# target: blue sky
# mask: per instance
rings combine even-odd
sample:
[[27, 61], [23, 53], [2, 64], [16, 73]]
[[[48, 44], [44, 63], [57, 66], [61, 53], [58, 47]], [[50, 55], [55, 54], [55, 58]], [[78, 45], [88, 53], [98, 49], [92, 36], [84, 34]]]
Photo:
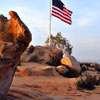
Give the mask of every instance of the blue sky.
[[[72, 55], [76, 57], [78, 60], [79, 61], [92, 61], [99, 62], [100, 64], [100, 45], [99, 47], [100, 39], [100, 17], [100, 0], [63, 0], [61, 1], [65, 4], [67, 8], [73, 11], [72, 20], [72, 25], [69, 25], [65, 23], [54, 17], [52, 17], [52, 34], [56, 35], [57, 32], [61, 32], [63, 37], [66, 37], [70, 42], [73, 46], [73, 53]], [[0, 3], [0, 14], [3, 14], [9, 18], [8, 12], [11, 10], [13, 10], [17, 12], [23, 21], [29, 28], [32, 34], [32, 37], [33, 39], [31, 43], [33, 45], [44, 45], [44, 43], [47, 37], [48, 37], [48, 33], [49, 27], [48, 28], [49, 16], [49, 0], [2, 0]]]

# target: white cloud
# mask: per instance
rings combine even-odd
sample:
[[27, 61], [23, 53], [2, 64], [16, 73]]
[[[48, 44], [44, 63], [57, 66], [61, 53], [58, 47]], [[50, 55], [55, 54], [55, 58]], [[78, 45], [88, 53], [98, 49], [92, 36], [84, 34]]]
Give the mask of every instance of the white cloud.
[[81, 27], [85, 27], [91, 25], [93, 23], [93, 19], [91, 18], [80, 18], [79, 20], [78, 18], [78, 23]]
[[73, 34], [72, 41], [73, 39], [72, 44], [74, 48], [73, 49], [73, 56], [74, 56], [80, 61], [87, 61], [85, 62], [91, 61], [89, 62], [93, 61], [91, 62], [96, 62], [100, 63], [100, 55], [99, 57], [100, 51], [100, 46], [98, 46], [99, 44], [97, 43], [100, 43], [99, 35], [98, 37], [95, 35], [90, 34], [92, 35], [90, 36], [84, 36], [84, 34], [78, 35], [80, 34], [75, 34], [74, 36]]

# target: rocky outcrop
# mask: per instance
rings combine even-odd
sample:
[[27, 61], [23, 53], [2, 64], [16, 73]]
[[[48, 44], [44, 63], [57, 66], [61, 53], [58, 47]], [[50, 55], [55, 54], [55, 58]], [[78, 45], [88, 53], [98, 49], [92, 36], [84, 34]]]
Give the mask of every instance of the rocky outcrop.
[[63, 55], [63, 54], [62, 50], [56, 48], [44, 46], [31, 46], [29, 47], [28, 47], [21, 57], [21, 62], [36, 62], [40, 63], [47, 64], [55, 66], [60, 65], [60, 61]]
[[23, 23], [19, 17], [16, 12], [12, 11], [10, 11], [9, 14], [11, 17], [9, 21], [6, 17], [5, 17], [2, 15], [0, 15], [0, 100], [2, 100], [7, 93], [12, 82], [13, 78], [15, 72], [17, 67], [16, 67], [19, 61], [20, 57], [20, 56], [24, 51], [28, 45], [31, 40], [31, 34], [29, 30], [25, 24]]
[[47, 65], [43, 65], [42, 63], [42, 65], [38, 63], [22, 63], [20, 67], [19, 65], [17, 68], [18, 73], [19, 72], [24, 76], [40, 76], [38, 75], [43, 76], [55, 76], [59, 75], [56, 71], [55, 67]]
[[95, 62], [80, 62], [80, 65], [83, 69], [83, 66], [86, 66], [87, 68], [87, 70], [93, 68], [98, 71], [100, 71], [100, 64], [99, 64]]
[[72, 56], [67, 57], [66, 55], [65, 57], [61, 59], [61, 64], [66, 66], [67, 70], [68, 68], [69, 70], [66, 74], [66, 76], [72, 77], [80, 75], [81, 69], [79, 62]]
[[67, 57], [66, 55], [65, 57], [61, 59], [61, 64], [65, 65], [70, 69], [74, 70], [74, 69], [78, 71], [79, 73], [81, 70], [81, 68], [78, 61], [72, 56]]

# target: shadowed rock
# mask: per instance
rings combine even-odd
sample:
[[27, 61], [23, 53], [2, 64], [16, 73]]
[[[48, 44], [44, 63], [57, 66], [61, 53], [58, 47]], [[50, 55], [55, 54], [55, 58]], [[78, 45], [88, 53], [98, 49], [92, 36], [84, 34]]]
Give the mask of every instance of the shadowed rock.
[[17, 72], [20, 72], [21, 75], [26, 76], [56, 76], [60, 75], [56, 72], [56, 68], [53, 66], [46, 65], [37, 63], [29, 62], [31, 63], [22, 63], [20, 64], [22, 65], [17, 67]]
[[65, 74], [69, 71], [66, 66], [62, 65], [58, 66], [57, 65], [56, 70], [62, 75], [67, 75]]
[[21, 58], [21, 62], [36, 62], [44, 64], [48, 64], [54, 66], [60, 65], [61, 64], [60, 61], [62, 58], [63, 54], [62, 50], [55, 48], [47, 46], [31, 46], [29, 47], [28, 47], [22, 55]]
[[16, 67], [19, 61], [20, 57], [20, 56], [24, 51], [28, 45], [31, 40], [31, 34], [29, 30], [26, 25], [22, 22], [16, 12], [12, 11], [10, 11], [9, 14], [11, 17], [9, 21], [7, 18], [2, 15], [0, 15], [0, 100], [2, 100], [7, 93], [12, 82], [13, 78], [15, 72], [17, 67]]
[[80, 75], [81, 69], [79, 62], [72, 56], [67, 57], [69, 56], [65, 56], [65, 57], [61, 59], [61, 64], [66, 66], [68, 70], [69, 68], [69, 70], [66, 74], [66, 76], [71, 77], [75, 77]]

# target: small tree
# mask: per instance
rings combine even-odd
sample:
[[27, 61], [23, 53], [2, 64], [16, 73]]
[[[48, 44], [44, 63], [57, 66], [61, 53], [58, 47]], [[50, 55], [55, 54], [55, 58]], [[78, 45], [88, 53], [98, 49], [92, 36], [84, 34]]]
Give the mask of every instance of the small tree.
[[73, 46], [72, 48], [72, 46], [67, 39], [61, 36], [61, 32], [58, 32], [56, 36], [53, 36], [52, 33], [50, 37], [51, 39], [50, 43], [49, 42], [49, 38], [47, 38], [47, 40], [45, 42], [46, 45], [49, 45], [50, 44], [50, 46], [57, 47], [55, 48], [62, 49], [64, 54], [67, 55], [71, 55], [72, 51]]

